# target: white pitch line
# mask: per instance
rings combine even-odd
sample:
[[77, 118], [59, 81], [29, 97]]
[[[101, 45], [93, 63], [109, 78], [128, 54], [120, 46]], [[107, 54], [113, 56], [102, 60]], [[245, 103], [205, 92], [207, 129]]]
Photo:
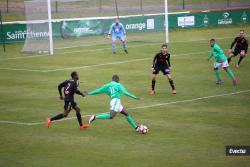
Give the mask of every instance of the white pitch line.
[[228, 93], [215, 95], [207, 96], [191, 99], [179, 101], [170, 102], [166, 103], [161, 103], [152, 105], [142, 106], [131, 108], [130, 109], [130, 110], [139, 109], [150, 108], [163, 106], [172, 104], [183, 103], [191, 102], [201, 100], [213, 98], [218, 97], [228, 96], [233, 95], [245, 93], [250, 92], [250, 88], [249, 90], [245, 90], [237, 92]]
[[[151, 57], [149, 58], [136, 59], [128, 60], [124, 61], [114, 62], [99, 64], [84, 66], [74, 67], [62, 68], [50, 70], [46, 70], [45, 72], [53, 72], [58, 71], [73, 70], [88, 68], [95, 67], [110, 65], [114, 65], [128, 63], [142, 61], [149, 60], [153, 59]], [[174, 57], [177, 56], [195, 55], [200, 54], [208, 53], [210, 51], [205, 51], [207, 52], [202, 52], [188, 53], [173, 55]]]
[[38, 55], [27, 56], [19, 57], [15, 57], [5, 58], [1, 58], [0, 61], [8, 60], [12, 60], [23, 59], [36, 58], [40, 57], [49, 56], [49, 54], [45, 54], [41, 55], [40, 54]]
[[[66, 54], [79, 53], [83, 53], [87, 52], [87, 53], [91, 52], [95, 52], [100, 51], [109, 50], [112, 48], [108, 47], [110, 48], [105, 47], [107, 48], [93, 49], [87, 49], [74, 51], [66, 52], [59, 52], [54, 54], [56, 55], [45, 54], [39, 55], [41, 54], [31, 56], [15, 57], [5, 58], [1, 58], [0, 61], [9, 60], [27, 59], [31, 58], [35, 58], [49, 56], [63, 55]], [[144, 46], [159, 45], [159, 43], [152, 43], [154, 44], [150, 43], [152, 44], [141, 44], [133, 45], [129, 46], [129, 48], [140, 47], [140, 46]], [[120, 48], [122, 47], [118, 47], [116, 48]]]
[[100, 64], [90, 65], [84, 66], [74, 67], [62, 68], [50, 70], [46, 70], [46, 72], [52, 72], [61, 71], [72, 70], [81, 69], [95, 67], [110, 65], [114, 65], [128, 63], [142, 61], [151, 59], [153, 58], [145, 58], [141, 59], [135, 59], [123, 61], [115, 62], [106, 63]]
[[[191, 102], [198, 101], [206, 99], [210, 99], [218, 97], [228, 96], [242, 94], [242, 93], [246, 93], [250, 92], [250, 89], [246, 90], [244, 90], [236, 92], [226, 93], [214, 95], [207, 96], [191, 99], [175, 101], [171, 102], [161, 103], [150, 105], [134, 107], [128, 108], [128, 110], [132, 110], [141, 109], [151, 108], [160, 107], [173, 104], [186, 103]], [[38, 122], [28, 123], [16, 121], [8, 121], [0, 120], [0, 124], [9, 124], [22, 125], [31, 126], [36, 125], [45, 124], [45, 122]], [[76, 119], [76, 117], [70, 117], [66, 118], [58, 121], [64, 121], [74, 119]], [[91, 116], [92, 115], [82, 115], [83, 118]], [[98, 113], [101, 114], [105, 114], [103, 113]], [[57, 120], [56, 122], [58, 122]]]
[[[105, 47], [107, 48], [95, 49], [81, 50], [77, 51], [63, 52], [59, 52], [54, 55], [61, 55], [75, 53], [77, 53], [92, 52], [99, 51], [110, 50], [110, 47]], [[6, 58], [1, 58], [0, 61], [9, 60], [26, 59], [32, 58], [36, 58], [48, 56], [52, 56], [48, 54], [41, 54], [43, 55], [38, 54], [38, 55], [29, 56], [17, 57], [18, 56], [14, 57]], [[197, 40], [180, 41], [175, 41], [171, 42], [171, 44], [174, 43], [183, 43], [194, 42], [205, 41], [209, 39], [199, 39]], [[144, 46], [160, 45], [159, 44], [161, 43], [150, 43], [146, 44], [142, 44], [130, 45], [129, 48]], [[232, 37], [222, 37], [220, 38], [216, 38], [219, 39], [229, 39]], [[92, 46], [96, 46], [94, 45], [89, 45]], [[83, 46], [82, 47], [86, 47], [84, 46]], [[78, 46], [80, 47], [82, 46]]]
[[0, 67], [0, 70], [4, 70], [15, 71], [21, 71], [34, 72], [45, 72], [47, 71], [41, 70], [32, 69], [28, 69], [14, 68], [4, 68]]
[[[71, 70], [84, 69], [88, 68], [104, 66], [111, 65], [123, 64], [128, 63], [141, 61], [150, 60], [153, 58], [151, 57], [149, 58], [133, 59], [124, 61], [120, 61], [107, 63], [98, 64], [83, 66], [75, 67], [61, 68], [49, 70], [39, 70], [33, 69], [35, 70], [30, 69], [26, 69], [12, 68], [1, 68], [0, 66], [0, 70], [18, 71], [22, 71], [35, 72], [47, 73], [49, 72], [64, 71]], [[172, 55], [175, 56], [173, 57], [180, 56], [194, 55], [207, 53], [210, 51], [205, 51], [203, 52], [193, 52], [181, 54]]]

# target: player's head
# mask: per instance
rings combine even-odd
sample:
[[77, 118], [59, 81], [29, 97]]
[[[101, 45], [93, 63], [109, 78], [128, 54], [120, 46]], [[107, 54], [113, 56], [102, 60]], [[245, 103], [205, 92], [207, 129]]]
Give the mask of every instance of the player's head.
[[118, 25], [120, 21], [121, 20], [117, 17], [116, 19], [115, 17], [115, 23]]
[[79, 77], [79, 76], [77, 72], [75, 71], [74, 70], [71, 74], [71, 78], [73, 79], [77, 79], [78, 81]]
[[242, 39], [243, 38], [245, 34], [244, 30], [240, 30], [239, 35]]
[[161, 45], [161, 49], [162, 53], [166, 53], [167, 51], [167, 43], [166, 45], [165, 43]]
[[215, 43], [215, 39], [211, 38], [213, 39], [210, 39], [210, 46], [213, 47]]
[[119, 76], [115, 74], [115, 75], [112, 76], [112, 81], [114, 81], [118, 83], [119, 81]]

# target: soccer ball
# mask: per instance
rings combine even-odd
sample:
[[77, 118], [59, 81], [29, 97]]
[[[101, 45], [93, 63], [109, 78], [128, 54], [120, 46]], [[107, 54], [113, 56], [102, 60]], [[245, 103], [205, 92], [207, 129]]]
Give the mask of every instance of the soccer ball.
[[143, 125], [140, 125], [139, 128], [138, 132], [141, 134], [145, 134], [148, 133], [149, 130], [147, 126]]

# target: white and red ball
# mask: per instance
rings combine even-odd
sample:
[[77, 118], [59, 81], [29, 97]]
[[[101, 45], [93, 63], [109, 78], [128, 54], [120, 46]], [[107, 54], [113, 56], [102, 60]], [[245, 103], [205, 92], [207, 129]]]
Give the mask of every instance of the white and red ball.
[[140, 125], [139, 128], [139, 132], [140, 134], [144, 134], [148, 133], [149, 130], [147, 126], [145, 125]]

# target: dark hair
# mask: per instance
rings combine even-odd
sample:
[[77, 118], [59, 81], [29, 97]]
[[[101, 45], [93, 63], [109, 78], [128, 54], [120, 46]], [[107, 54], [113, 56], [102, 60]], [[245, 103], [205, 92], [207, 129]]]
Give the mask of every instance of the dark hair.
[[115, 75], [112, 76], [112, 81], [119, 82], [119, 76], [115, 74]]
[[165, 43], [164, 42], [161, 46], [161, 48], [166, 47], [167, 49], [167, 44]]
[[240, 31], [241, 32], [245, 32], [242, 28]]
[[211, 41], [209, 42], [215, 42], [215, 39], [213, 38], [209, 40]]
[[76, 75], [77, 77], [77, 72], [75, 71], [74, 70], [71, 74], [71, 76], [73, 79]]

